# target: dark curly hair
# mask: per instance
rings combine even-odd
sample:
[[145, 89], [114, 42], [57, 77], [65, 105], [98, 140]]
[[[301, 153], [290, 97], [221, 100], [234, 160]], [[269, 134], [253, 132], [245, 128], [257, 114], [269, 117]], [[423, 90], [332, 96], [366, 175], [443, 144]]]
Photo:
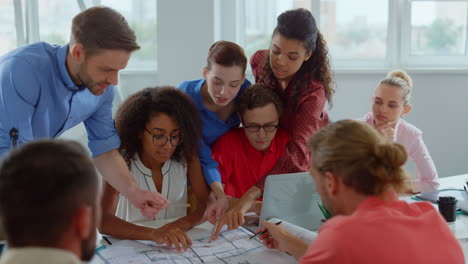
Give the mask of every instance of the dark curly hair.
[[[279, 15], [277, 19], [277, 25], [273, 32], [273, 36], [278, 33], [286, 38], [298, 40], [304, 43], [307, 52], [312, 52], [311, 58], [304, 62], [296, 74], [298, 78], [295, 78], [294, 91], [292, 106], [295, 106], [299, 97], [304, 94], [312, 92], [309, 88], [309, 83], [313, 81], [317, 81], [321, 82], [325, 90], [325, 94], [330, 106], [332, 106], [332, 96], [334, 93], [332, 71], [329, 63], [328, 52], [326, 42], [318, 29], [314, 18], [308, 10], [301, 8], [287, 11]], [[270, 57], [268, 52], [259, 77], [259, 82], [263, 83], [270, 87], [279, 87], [270, 65]]]
[[177, 146], [171, 158], [178, 161], [190, 161], [192, 155], [198, 151], [202, 130], [202, 124], [198, 109], [190, 97], [183, 92], [176, 88], [167, 86], [168, 87], [154, 87], [146, 88], [132, 95], [124, 101], [117, 111], [115, 122], [116, 128], [121, 140], [121, 145], [119, 149], [129, 167], [134, 156], [137, 153], [142, 149], [141, 141], [138, 135], [143, 131], [148, 121], [155, 115], [159, 113], [164, 113], [174, 118], [180, 127], [182, 138], [181, 144]]

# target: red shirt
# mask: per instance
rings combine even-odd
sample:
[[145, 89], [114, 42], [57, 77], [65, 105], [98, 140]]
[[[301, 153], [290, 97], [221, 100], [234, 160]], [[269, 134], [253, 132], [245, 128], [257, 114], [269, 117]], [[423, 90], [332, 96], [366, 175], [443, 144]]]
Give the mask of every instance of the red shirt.
[[[284, 90], [280, 92], [285, 106], [283, 113], [280, 119], [280, 125], [291, 133], [291, 139], [286, 147], [285, 154], [279, 159], [274, 167], [261, 179], [257, 182], [256, 186], [263, 189], [266, 176], [268, 175], [290, 173], [309, 171], [310, 161], [309, 151], [307, 145], [309, 138], [322, 127], [328, 123], [328, 118], [324, 108], [326, 101], [325, 91], [321, 83], [313, 81], [308, 84], [308, 89], [304, 89], [298, 98], [294, 109], [292, 109], [291, 102], [294, 96], [294, 84], [297, 82], [295, 75]], [[259, 50], [251, 57], [250, 62], [257, 84], [265, 60], [268, 54], [268, 50]], [[277, 87], [268, 87], [277, 90]], [[276, 81], [274, 82], [279, 86]]]
[[375, 197], [370, 197], [361, 203], [352, 215], [346, 216], [336, 216], [329, 220], [320, 228], [318, 236], [309, 247], [306, 253], [299, 263], [303, 264], [310, 263], [336, 263], [345, 264], [358, 263], [362, 264], [373, 263], [391, 264], [398, 263], [443, 263], [460, 264], [464, 263], [464, 257], [462, 249], [438, 211], [430, 204], [425, 202], [409, 203], [397, 200], [396, 196], [393, 192], [394, 199], [390, 201], [385, 201]]
[[222, 178], [222, 181], [225, 185], [224, 190], [227, 195], [237, 198], [239, 198], [270, 170], [276, 164], [278, 159], [283, 156], [286, 145], [290, 138], [289, 134], [283, 128], [279, 127], [269, 147], [264, 154], [251, 146], [246, 136], [243, 128], [236, 128], [231, 130], [214, 143], [212, 150], [213, 159], [219, 163], [218, 168]]

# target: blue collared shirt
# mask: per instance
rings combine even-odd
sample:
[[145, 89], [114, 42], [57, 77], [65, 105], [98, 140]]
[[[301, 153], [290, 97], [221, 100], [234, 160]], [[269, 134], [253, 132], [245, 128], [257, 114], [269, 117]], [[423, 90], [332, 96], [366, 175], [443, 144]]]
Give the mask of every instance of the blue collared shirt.
[[120, 140], [116, 131], [112, 117], [112, 105], [114, 97], [114, 89], [112, 85], [107, 88], [104, 94], [97, 96], [93, 95], [85, 86], [75, 86], [66, 68], [66, 58], [68, 50], [68, 45], [60, 46], [52, 45], [42, 42], [20, 47], [0, 57], [0, 157], [6, 153], [12, 146], [10, 130], [17, 127], [19, 134], [18, 144], [41, 138], [53, 138], [58, 136], [68, 129], [84, 121], [89, 141], [88, 145], [93, 155], [96, 156], [116, 148], [120, 147]]
[[[203, 125], [202, 139], [199, 155], [204, 175], [208, 184], [215, 182], [221, 182], [221, 177], [218, 168], [218, 163], [212, 158], [211, 147], [216, 140], [230, 130], [231, 128], [238, 127], [240, 123], [237, 113], [233, 113], [226, 122], [218, 118], [217, 114], [207, 109], [202, 101], [201, 88], [205, 82], [205, 79], [200, 79], [198, 80], [186, 81], [180, 84], [178, 87], [190, 96], [191, 96], [199, 110]], [[239, 97], [245, 89], [251, 83], [247, 80], [245, 80], [240, 89], [240, 90], [234, 100], [237, 101]]]

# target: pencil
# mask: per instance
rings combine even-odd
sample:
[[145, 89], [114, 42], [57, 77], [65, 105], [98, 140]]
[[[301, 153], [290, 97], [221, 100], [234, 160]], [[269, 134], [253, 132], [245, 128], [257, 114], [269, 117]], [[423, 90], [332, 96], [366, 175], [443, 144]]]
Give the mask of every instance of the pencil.
[[220, 221], [216, 221], [215, 225], [213, 227], [210, 238], [208, 243], [211, 243], [213, 235], [214, 235], [217, 228], [218, 228], [219, 222]]
[[188, 203], [184, 204], [169, 204], [168, 208], [169, 207], [187, 207], [187, 208], [192, 206]]
[[[259, 233], [257, 233], [251, 236], [249, 239], [252, 239], [258, 236], [265, 234], [268, 230], [265, 230]], [[278, 221], [280, 222], [275, 223], [275, 225], [278, 225], [282, 223], [282, 221]]]

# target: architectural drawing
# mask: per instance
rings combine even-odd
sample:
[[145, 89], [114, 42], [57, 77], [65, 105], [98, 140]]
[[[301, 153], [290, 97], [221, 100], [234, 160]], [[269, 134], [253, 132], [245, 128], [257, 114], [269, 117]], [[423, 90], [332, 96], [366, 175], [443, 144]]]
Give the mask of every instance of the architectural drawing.
[[297, 263], [294, 258], [278, 251], [265, 248], [261, 241], [248, 238], [252, 234], [243, 228], [227, 232], [221, 233], [220, 237], [208, 244], [210, 234], [206, 231], [206, 236], [192, 241], [192, 245], [188, 251], [180, 253], [174, 249], [170, 249], [165, 246], [149, 242], [122, 240], [116, 242], [102, 250], [97, 252], [91, 264], [130, 264], [128, 263], [149, 264], [159, 263], [166, 264], [175, 264], [218, 263], [223, 264], [227, 263], [242, 264], [273, 263]]

